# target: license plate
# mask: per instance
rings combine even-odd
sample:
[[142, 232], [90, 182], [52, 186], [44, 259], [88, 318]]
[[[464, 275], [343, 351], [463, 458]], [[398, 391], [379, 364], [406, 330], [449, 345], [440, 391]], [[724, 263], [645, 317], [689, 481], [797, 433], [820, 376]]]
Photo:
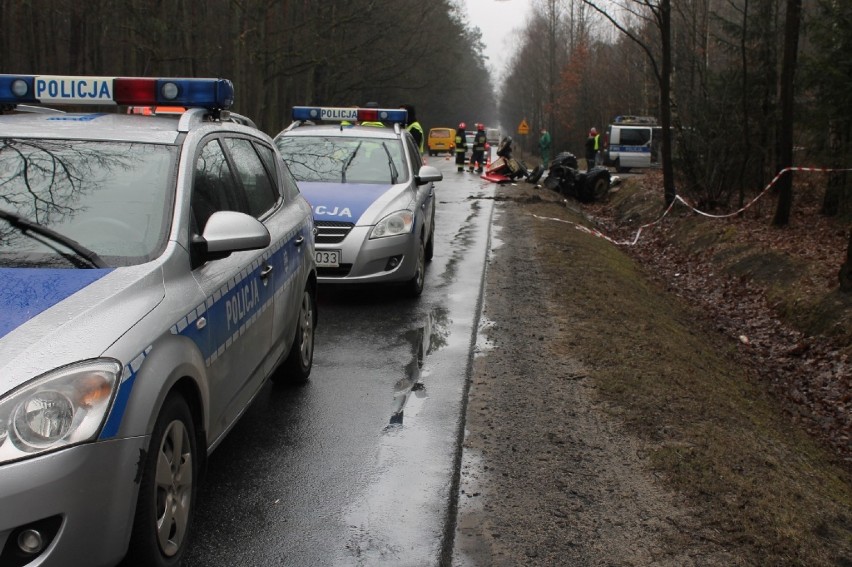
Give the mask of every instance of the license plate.
[[316, 263], [318, 267], [331, 267], [335, 268], [339, 267], [340, 257], [340, 251], [336, 250], [316, 250], [315, 255]]

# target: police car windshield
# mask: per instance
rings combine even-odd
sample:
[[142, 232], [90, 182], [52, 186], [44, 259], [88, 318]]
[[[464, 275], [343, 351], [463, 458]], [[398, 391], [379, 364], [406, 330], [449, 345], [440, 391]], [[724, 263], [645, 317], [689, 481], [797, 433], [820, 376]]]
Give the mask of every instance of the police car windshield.
[[[78, 245], [78, 250], [90, 251], [107, 266], [116, 267], [146, 262], [157, 257], [164, 250], [170, 223], [177, 149], [171, 146], [122, 142], [0, 138], [0, 209], [55, 233]], [[34, 238], [18, 225], [0, 224], [0, 266], [29, 267], [79, 267], [79, 262], [70, 261], [66, 250], [56, 246], [56, 239]]]
[[391, 139], [319, 136], [284, 136], [276, 140], [277, 146], [289, 168], [297, 181], [344, 183], [355, 184], [394, 184], [408, 181], [408, 171], [405, 163], [401, 141], [397, 139]]
[[[68, 248], [74, 255], [64, 256], [74, 264], [80, 267], [87, 265], [96, 268], [102, 268], [107, 267], [106, 263], [94, 252], [68, 237], [36, 223], [28, 220], [14, 213], [0, 210], [0, 217], [14, 227], [18, 229], [24, 234], [33, 238], [41, 238], [52, 242], [45, 243], [49, 246], [53, 243]], [[56, 250], [61, 254], [61, 250]]]

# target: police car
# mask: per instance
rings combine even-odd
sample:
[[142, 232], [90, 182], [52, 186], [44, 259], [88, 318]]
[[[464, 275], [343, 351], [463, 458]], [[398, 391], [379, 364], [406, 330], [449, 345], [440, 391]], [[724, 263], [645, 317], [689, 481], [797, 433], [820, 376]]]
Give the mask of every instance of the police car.
[[[234, 89], [228, 80], [0, 75], [0, 448], [0, 566], [108, 566], [125, 559], [129, 565], [178, 565], [185, 548], [195, 505], [197, 483], [208, 454], [223, 439], [268, 378], [304, 381], [311, 371], [316, 310], [312, 214], [269, 137], [229, 112]], [[101, 111], [114, 106], [182, 106], [177, 114], [147, 115]], [[99, 105], [94, 113], [64, 113], [43, 105]]]
[[602, 156], [604, 165], [615, 167], [618, 172], [622, 173], [627, 172], [632, 168], [647, 168], [661, 166], [660, 150], [662, 131], [654, 117], [642, 116], [617, 116], [612, 124], [608, 125], [604, 138]]
[[275, 143], [297, 181], [302, 192], [311, 204], [317, 229], [316, 256], [320, 284], [401, 284], [411, 296], [419, 296], [423, 289], [426, 264], [433, 256], [435, 221], [435, 183], [443, 178], [436, 168], [423, 164], [419, 150], [410, 134], [401, 127], [407, 119], [407, 111], [398, 109], [310, 107], [294, 107], [292, 115], [294, 122], [275, 137]]

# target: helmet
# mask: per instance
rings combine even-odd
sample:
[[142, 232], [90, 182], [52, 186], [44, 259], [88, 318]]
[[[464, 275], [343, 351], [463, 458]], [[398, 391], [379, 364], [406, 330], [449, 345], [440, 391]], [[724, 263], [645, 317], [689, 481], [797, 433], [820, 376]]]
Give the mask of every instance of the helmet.
[[458, 128], [463, 130], [467, 127], [466, 126], [464, 122], [460, 122]]
[[590, 135], [596, 135], [597, 133], [597, 132], [596, 128], [592, 127], [590, 130]]
[[485, 129], [485, 128], [484, 124], [480, 123], [478, 124], [477, 125], [477, 129], [480, 130], [480, 131]]

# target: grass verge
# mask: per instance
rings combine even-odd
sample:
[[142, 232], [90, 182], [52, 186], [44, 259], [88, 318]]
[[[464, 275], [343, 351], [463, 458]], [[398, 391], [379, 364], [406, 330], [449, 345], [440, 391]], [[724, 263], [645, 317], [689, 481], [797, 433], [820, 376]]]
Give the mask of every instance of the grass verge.
[[754, 371], [746, 364], [737, 344], [717, 332], [703, 312], [656, 285], [620, 247], [553, 219], [589, 225], [580, 211], [557, 200], [532, 198], [518, 194], [518, 204], [539, 217], [533, 220], [539, 264], [562, 282], [555, 293], [572, 331], [548, 347], [578, 357], [589, 371], [601, 400], [645, 445], [650, 466], [669, 487], [684, 495], [700, 516], [706, 529], [699, 537], [712, 537], [754, 565], [852, 565], [852, 476], [829, 452], [789, 419]]

